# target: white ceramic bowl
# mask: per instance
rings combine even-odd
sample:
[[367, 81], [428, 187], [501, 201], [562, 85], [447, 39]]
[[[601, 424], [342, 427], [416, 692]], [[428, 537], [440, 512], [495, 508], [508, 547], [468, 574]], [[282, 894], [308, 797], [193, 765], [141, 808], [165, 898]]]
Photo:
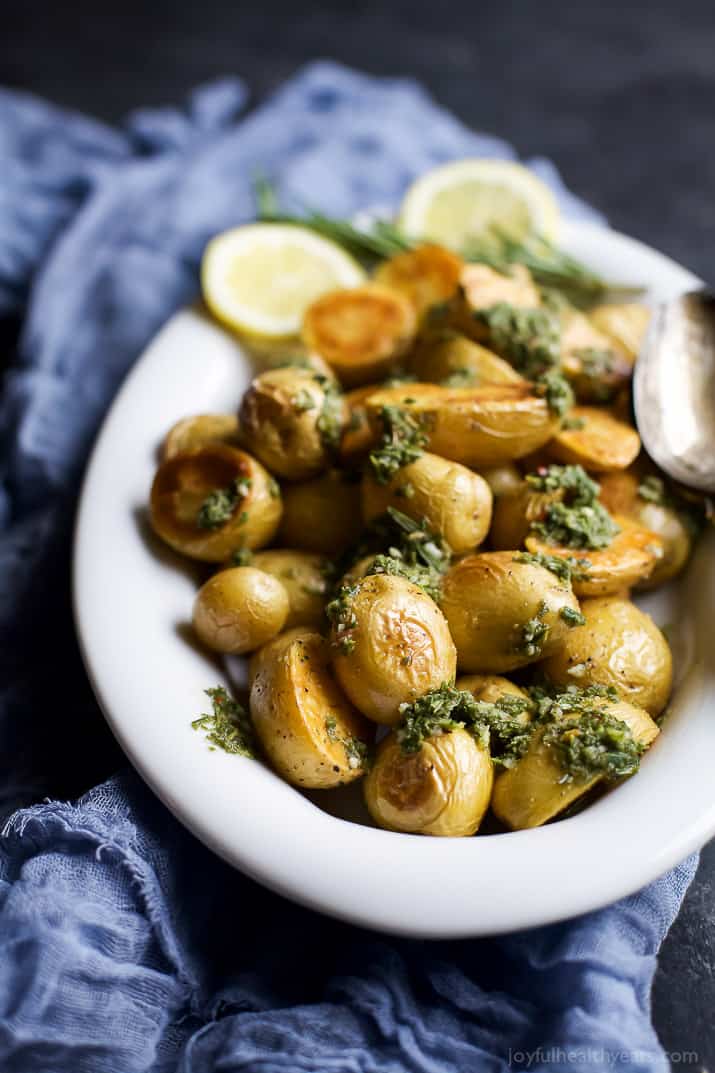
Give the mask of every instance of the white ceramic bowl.
[[[701, 543], [686, 577], [676, 586], [640, 601], [668, 631], [675, 655], [677, 685], [664, 729], [636, 776], [575, 817], [536, 830], [465, 839], [424, 838], [382, 831], [370, 826], [355, 787], [322, 797], [301, 794], [258, 762], [210, 750], [190, 722], [208, 707], [203, 690], [227, 679], [226, 669], [192, 646], [187, 628], [196, 586], [196, 571], [153, 539], [146, 524], [146, 505], [160, 441], [172, 422], [190, 413], [233, 410], [252, 375], [248, 358], [230, 336], [199, 313], [187, 310], [173, 317], [137, 363], [114, 402], [97, 441], [85, 479], [76, 532], [74, 578], [76, 618], [87, 669], [108, 722], [135, 767], [181, 821], [222, 857], [270, 888], [311, 907], [369, 927], [420, 937], [452, 937], [488, 934], [544, 923], [592, 909], [633, 891], [676, 863], [715, 834], [715, 796], [711, 787], [715, 760], [715, 659], [711, 626], [715, 597], [715, 540], [712, 532]], [[562, 240], [568, 250], [610, 278], [651, 285], [651, 297], [667, 297], [698, 283], [688, 272], [646, 246], [606, 229], [571, 225]]]

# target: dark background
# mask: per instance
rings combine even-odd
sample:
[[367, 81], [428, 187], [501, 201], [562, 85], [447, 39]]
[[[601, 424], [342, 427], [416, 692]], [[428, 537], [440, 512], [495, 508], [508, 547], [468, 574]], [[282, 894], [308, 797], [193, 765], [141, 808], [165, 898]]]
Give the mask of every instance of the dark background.
[[[469, 125], [508, 138], [522, 155], [546, 155], [556, 163], [569, 187], [607, 214], [612, 224], [660, 248], [711, 281], [714, 275], [715, 223], [715, 2], [622, 0], [588, 4], [564, 0], [471, 0], [449, 4], [399, 0], [312, 5], [280, 2], [253, 4], [216, 0], [99, 4], [86, 0], [26, 2], [0, 5], [0, 84], [23, 88], [117, 124], [132, 107], [179, 103], [193, 85], [223, 74], [241, 74], [258, 100], [310, 58], [334, 58], [375, 74], [411, 76], [422, 81], [439, 101]], [[654, 1019], [662, 1042], [669, 1052], [698, 1051], [699, 1061], [688, 1068], [715, 1069], [715, 843], [706, 850], [682, 912], [660, 954], [654, 994]], [[654, 810], [668, 808], [668, 801], [655, 801]]]

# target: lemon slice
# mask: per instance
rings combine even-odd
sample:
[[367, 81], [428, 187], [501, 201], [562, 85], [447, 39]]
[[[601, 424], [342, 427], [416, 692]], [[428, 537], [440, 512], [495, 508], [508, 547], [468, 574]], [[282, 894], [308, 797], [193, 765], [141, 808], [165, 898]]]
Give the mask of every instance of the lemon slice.
[[431, 240], [459, 251], [472, 240], [482, 237], [491, 229], [499, 229], [518, 241], [533, 232], [552, 240], [558, 231], [559, 214], [557, 203], [549, 188], [524, 167], [511, 161], [484, 159], [468, 159], [444, 165], [429, 172], [414, 182], [407, 192], [401, 207], [400, 224], [408, 235]]
[[357, 286], [365, 280], [364, 270], [341, 247], [305, 228], [284, 224], [257, 223], [226, 231], [210, 241], [203, 256], [201, 277], [204, 299], [215, 316], [236, 332], [266, 341], [285, 339], [297, 335], [306, 309], [318, 297], [331, 289]]

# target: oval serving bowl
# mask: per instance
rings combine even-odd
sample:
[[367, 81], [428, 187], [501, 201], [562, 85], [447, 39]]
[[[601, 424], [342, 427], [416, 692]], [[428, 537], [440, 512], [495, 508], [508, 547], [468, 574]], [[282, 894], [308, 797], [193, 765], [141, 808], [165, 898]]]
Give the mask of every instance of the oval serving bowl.
[[[77, 628], [88, 673], [108, 723], [134, 766], [176, 817], [221, 857], [268, 887], [307, 906], [367, 927], [411, 936], [443, 938], [491, 934], [546, 923], [597, 908], [636, 889], [668, 869], [715, 834], [715, 800], [711, 775], [715, 762], [715, 655], [710, 626], [715, 597], [715, 532], [705, 534], [684, 577], [676, 584], [637, 600], [668, 631], [676, 666], [676, 687], [660, 737], [644, 759], [640, 773], [579, 814], [539, 829], [465, 839], [438, 839], [393, 833], [371, 827], [357, 787], [321, 796], [300, 793], [259, 762], [210, 750], [190, 722], [208, 708], [204, 689], [241, 675], [240, 660], [227, 669], [192, 645], [188, 627], [198, 574], [193, 565], [175, 556], [151, 536], [146, 519], [146, 504], [160, 442], [173, 422], [193, 412], [228, 412], [235, 408], [252, 374], [252, 364], [235, 339], [199, 312], [186, 309], [173, 317], [139, 359], [113, 403], [93, 450], [81, 494], [74, 550], [74, 599]], [[563, 248], [606, 276], [627, 283], [648, 282], [652, 299], [668, 298], [699, 283], [690, 273], [645, 245], [606, 229], [574, 224], [564, 226]]]

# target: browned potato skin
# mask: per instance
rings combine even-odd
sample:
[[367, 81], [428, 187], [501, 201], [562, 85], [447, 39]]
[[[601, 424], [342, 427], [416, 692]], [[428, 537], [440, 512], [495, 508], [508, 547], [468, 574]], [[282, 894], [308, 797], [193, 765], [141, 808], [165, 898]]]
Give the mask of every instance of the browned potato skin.
[[491, 543], [495, 550], [521, 549], [531, 530], [531, 525], [543, 518], [549, 504], [563, 498], [563, 491], [541, 492], [522, 480], [518, 490], [512, 494], [500, 497], [495, 501], [490, 537]]
[[320, 554], [333, 558], [345, 550], [354, 542], [362, 527], [359, 485], [338, 470], [330, 470], [313, 480], [284, 486], [283, 491], [283, 519], [279, 534], [279, 540], [282, 545]]
[[535, 534], [529, 535], [524, 542], [529, 552], [574, 559], [582, 565], [584, 576], [573, 579], [572, 586], [575, 593], [580, 597], [611, 595], [632, 587], [650, 577], [656, 565], [664, 553], [663, 541], [654, 533], [624, 516], [615, 514], [614, 520], [621, 530], [605, 549], [576, 549], [565, 546], [551, 545]]
[[254, 567], [235, 567], [218, 572], [206, 581], [196, 596], [193, 613], [193, 627], [200, 641], [212, 651], [230, 654], [243, 654], [259, 648], [278, 634], [286, 623], [289, 610], [289, 598], [286, 589], [276, 578]]
[[351, 605], [357, 624], [351, 635], [354, 646], [348, 653], [339, 645], [336, 630], [332, 630], [333, 662], [337, 678], [347, 695], [367, 717], [378, 723], [390, 725], [400, 721], [400, 704], [410, 703], [423, 694], [454, 679], [456, 667], [456, 652], [445, 618], [433, 600], [416, 586], [401, 577], [385, 575], [369, 575], [359, 582]]
[[[253, 380], [241, 403], [240, 417], [243, 439], [246, 445], [270, 471], [285, 479], [300, 480], [316, 475], [327, 467], [331, 455], [318, 425], [326, 396], [325, 386], [317, 376], [308, 370], [292, 367], [281, 367], [262, 373]], [[312, 399], [312, 405], [304, 410], [296, 406], [296, 398]], [[342, 425], [347, 421], [347, 407], [343, 401]]]
[[378, 284], [367, 284], [352, 289], [332, 291], [318, 298], [306, 311], [302, 332], [303, 340], [309, 351], [317, 353], [325, 359], [346, 387], [354, 387], [386, 376], [411, 345], [416, 331], [416, 317], [413, 307], [402, 294]]
[[[362, 508], [365, 521], [369, 522], [385, 512], [390, 505], [418, 521], [425, 519], [430, 529], [442, 534], [454, 554], [459, 555], [475, 549], [485, 538], [489, 529], [492, 511], [492, 495], [488, 485], [482, 477], [463, 466], [429, 453], [424, 453], [418, 460], [400, 469], [387, 485], [379, 484], [368, 471], [362, 480]], [[404, 488], [413, 490], [410, 496], [405, 495]]]
[[[247, 452], [222, 444], [210, 444], [203, 447], [180, 453], [160, 465], [153, 482], [150, 499], [150, 519], [154, 531], [175, 550], [192, 558], [208, 562], [223, 562], [238, 548], [255, 549], [269, 542], [277, 530], [282, 514], [281, 496], [264, 467]], [[214, 489], [228, 487], [235, 478], [245, 478], [250, 481], [250, 489], [227, 522], [215, 529], [201, 529], [196, 522], [197, 514], [206, 498]]]
[[[624, 597], [605, 597], [584, 600], [581, 609], [587, 624], [568, 631], [555, 651], [551, 652], [543, 665], [544, 673], [557, 685], [575, 684], [581, 687], [597, 684], [615, 687], [624, 699], [643, 708], [653, 717], [660, 715], [668, 702], [672, 686], [672, 658], [667, 642], [650, 617]], [[570, 673], [575, 666], [577, 674]]]
[[324, 607], [327, 599], [329, 586], [326, 577], [327, 558], [318, 554], [292, 549], [272, 549], [255, 553], [252, 565], [278, 579], [287, 592], [289, 603], [288, 615], [284, 625], [285, 630], [299, 627], [322, 628], [325, 624]]
[[603, 473], [626, 468], [634, 461], [640, 450], [640, 439], [636, 430], [630, 425], [614, 417], [606, 410], [593, 407], [578, 406], [571, 409], [568, 417], [584, 421], [584, 428], [563, 428], [555, 434], [548, 447], [549, 454], [555, 460], [564, 464], [580, 464], [592, 473]]
[[165, 461], [180, 453], [215, 443], [226, 443], [237, 447], [240, 441], [238, 419], [236, 415], [226, 414], [203, 414], [183, 418], [174, 424], [167, 434], [162, 447], [162, 460]]
[[[364, 774], [363, 768], [352, 766], [341, 739], [355, 738], [367, 742], [373, 739], [369, 725], [344, 696], [332, 674], [328, 643], [319, 633], [301, 628], [286, 632], [264, 647], [252, 660], [251, 673], [250, 711], [254, 727], [269, 761], [278, 773], [292, 784], [307, 788], [330, 788], [353, 781]], [[326, 720], [334, 720], [335, 726], [331, 737]]]
[[370, 814], [378, 825], [389, 830], [449, 837], [469, 837], [476, 832], [488, 807], [493, 784], [493, 771], [488, 749], [481, 748], [466, 730], [456, 729], [448, 733], [432, 737], [425, 742], [417, 753], [404, 755], [393, 733], [387, 736], [379, 746], [375, 762], [364, 783], [365, 800]]
[[635, 303], [614, 304], [602, 304], [589, 314], [590, 320], [597, 330], [605, 335], [630, 358], [631, 362], [635, 362], [644, 340], [652, 312], [645, 306]]
[[416, 383], [387, 388], [370, 396], [366, 403], [372, 421], [378, 422], [382, 407], [388, 405], [398, 406], [422, 422], [429, 439], [429, 448], [433, 453], [473, 468], [498, 465], [525, 455], [546, 443], [558, 428], [558, 421], [549, 411], [545, 400], [534, 394], [531, 384], [525, 382], [463, 389]]
[[[596, 775], [591, 778], [562, 782], [564, 772], [553, 749], [542, 741], [544, 731], [537, 730], [526, 754], [512, 768], [497, 776], [491, 801], [493, 813], [512, 830], [535, 828], [554, 818], [603, 780], [603, 775]], [[602, 705], [608, 715], [624, 722], [629, 726], [635, 739], [645, 746], [649, 746], [660, 731], [645, 710], [626, 702], [611, 702]]]
[[[451, 567], [443, 579], [441, 604], [457, 649], [460, 671], [497, 673], [515, 669], [540, 660], [556, 651], [570, 628], [558, 614], [563, 607], [579, 611], [578, 602], [569, 587], [562, 584], [551, 572], [540, 566], [517, 561], [513, 552], [499, 551], [467, 556]], [[542, 600], [548, 609], [541, 619], [550, 629], [539, 653], [530, 656], [519, 649], [520, 630], [529, 621], [537, 616]]]
[[464, 264], [460, 257], [443, 247], [432, 244], [424, 244], [412, 250], [397, 255], [381, 263], [376, 270], [374, 278], [377, 283], [401, 293], [411, 304], [417, 317], [421, 319], [430, 308], [448, 301], [457, 293]]
[[692, 550], [692, 535], [677, 511], [668, 506], [651, 502], [641, 498], [638, 493], [640, 477], [631, 470], [606, 475], [600, 479], [601, 489], [599, 497], [609, 511], [627, 516], [657, 535], [663, 543], [663, 554], [657, 561], [650, 575], [638, 582], [638, 588], [644, 590], [656, 588], [677, 576], [686, 565]]
[[470, 386], [475, 387], [493, 383], [523, 383], [523, 379], [509, 363], [486, 348], [465, 336], [452, 332], [425, 339], [411, 352], [407, 364], [409, 370], [419, 381], [440, 383], [456, 373], [468, 372], [472, 379]]

